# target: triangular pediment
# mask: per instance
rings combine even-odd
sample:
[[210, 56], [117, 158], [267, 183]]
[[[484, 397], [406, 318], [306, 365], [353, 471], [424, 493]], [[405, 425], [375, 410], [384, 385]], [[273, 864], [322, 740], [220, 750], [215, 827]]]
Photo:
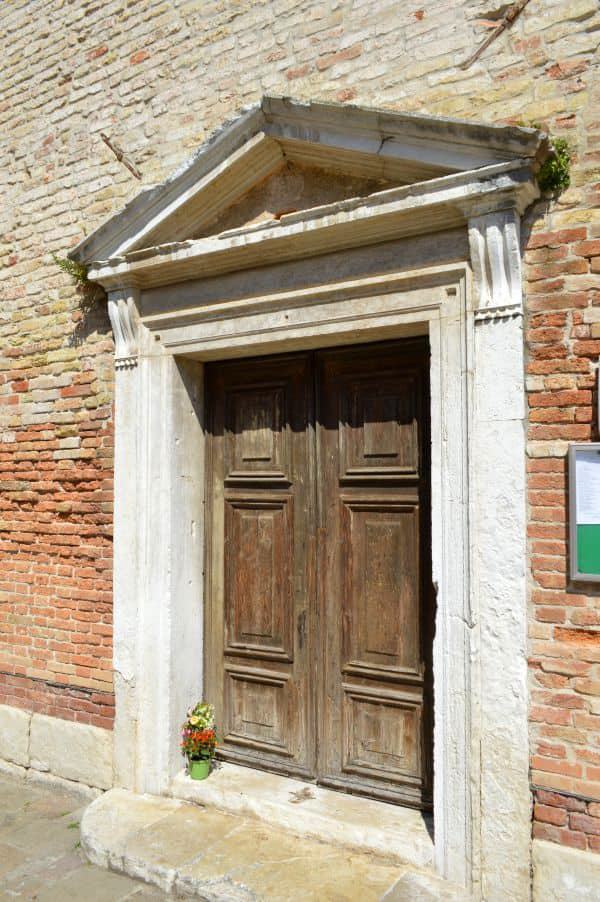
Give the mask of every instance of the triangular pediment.
[[284, 216], [318, 207], [325, 204], [332, 204], [354, 197], [365, 197], [388, 188], [395, 187], [397, 183], [384, 178], [364, 178], [330, 170], [284, 161], [273, 174], [260, 182], [226, 208], [219, 212], [213, 220], [196, 229], [188, 238], [197, 239], [280, 219]]
[[518, 159], [533, 160], [545, 152], [546, 138], [534, 129], [483, 125], [442, 118], [331, 104], [298, 103], [284, 98], [264, 98], [261, 104], [249, 110], [210, 138], [184, 166], [162, 184], [145, 190], [77, 246], [69, 256], [86, 264], [169, 243], [204, 238], [278, 219], [289, 214], [356, 198], [368, 197], [379, 192]]

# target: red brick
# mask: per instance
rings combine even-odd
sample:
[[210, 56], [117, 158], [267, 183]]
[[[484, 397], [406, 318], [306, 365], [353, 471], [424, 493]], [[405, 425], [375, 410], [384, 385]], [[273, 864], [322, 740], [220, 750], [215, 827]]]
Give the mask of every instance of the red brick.
[[545, 263], [534, 266], [529, 265], [526, 269], [526, 277], [529, 282], [545, 279], [549, 279], [564, 274], [582, 274], [588, 272], [588, 267], [586, 263], [583, 259], [573, 259], [554, 263]]
[[572, 643], [579, 645], [590, 645], [600, 647], [600, 631], [583, 629], [577, 629], [557, 628], [555, 632], [555, 637], [557, 641]]
[[131, 54], [129, 60], [130, 64], [134, 65], [138, 64], [142, 62], [150, 57], [150, 52], [144, 49], [135, 52]]
[[588, 391], [564, 390], [566, 391], [550, 391], [539, 393], [533, 393], [529, 395], [528, 400], [531, 407], [540, 406], [540, 407], [547, 406], [551, 407], [558, 406], [585, 405], [591, 404], [592, 400], [592, 393]]
[[579, 256], [590, 257], [594, 257], [600, 255], [600, 239], [593, 239], [589, 240], [585, 240], [577, 243], [573, 246], [573, 252]]
[[546, 805], [559, 807], [569, 811], [579, 811], [581, 812], [586, 810], [586, 804], [583, 800], [542, 789], [536, 790], [536, 796], [540, 803]]
[[533, 834], [534, 838], [542, 839], [575, 848], [584, 849], [588, 848], [585, 834], [574, 832], [568, 829], [558, 827], [553, 825], [535, 822], [533, 826]]
[[581, 241], [587, 237], [587, 231], [585, 227], [580, 227], [576, 228], [566, 229], [550, 232], [533, 232], [529, 239], [527, 248], [549, 247], [558, 247], [576, 241]]
[[96, 47], [89, 51], [86, 55], [86, 60], [89, 62], [93, 61], [93, 60], [102, 56], [108, 52], [108, 46], [105, 44]]
[[289, 81], [304, 77], [310, 72], [310, 68], [307, 64], [302, 66], [288, 69], [286, 72], [286, 76]]
[[536, 619], [542, 622], [557, 623], [564, 623], [566, 619], [566, 615], [564, 611], [556, 608], [545, 608], [537, 607], [535, 613]]
[[532, 706], [530, 710], [530, 720], [533, 722], [538, 722], [552, 724], [558, 724], [567, 725], [571, 724], [572, 713], [568, 710], [562, 710], [558, 708], [539, 706]]
[[579, 341], [574, 343], [573, 350], [576, 355], [581, 356], [587, 356], [597, 358], [600, 354], [600, 340], [592, 340], [588, 341]]
[[567, 812], [561, 808], [543, 805], [537, 803], [534, 807], [534, 817], [536, 821], [544, 823], [552, 824], [556, 826], [563, 826], [567, 825], [568, 819]]
[[326, 54], [317, 60], [316, 65], [318, 70], [322, 71], [332, 66], [338, 62], [354, 59], [358, 57], [362, 54], [362, 44], [358, 43], [333, 53]]
[[570, 828], [576, 830], [589, 834], [600, 836], [600, 819], [586, 815], [586, 814], [573, 812], [569, 816]]
[[589, 66], [589, 59], [582, 59], [566, 60], [566, 59], [555, 62], [546, 68], [546, 73], [550, 78], [557, 79], [564, 79], [584, 72]]

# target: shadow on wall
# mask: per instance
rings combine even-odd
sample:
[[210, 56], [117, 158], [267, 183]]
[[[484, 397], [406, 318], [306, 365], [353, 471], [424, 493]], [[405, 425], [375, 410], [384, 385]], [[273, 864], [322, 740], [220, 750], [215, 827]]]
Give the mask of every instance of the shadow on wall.
[[105, 291], [97, 283], [87, 282], [76, 286], [76, 292], [78, 299], [78, 319], [69, 339], [69, 346], [74, 347], [80, 347], [92, 334], [96, 333], [112, 337], [112, 331], [108, 314], [107, 299]]
[[535, 225], [539, 223], [545, 223], [552, 206], [552, 198], [544, 196], [542, 196], [533, 203], [525, 213], [521, 220], [521, 226], [520, 241], [522, 258], [524, 257]]

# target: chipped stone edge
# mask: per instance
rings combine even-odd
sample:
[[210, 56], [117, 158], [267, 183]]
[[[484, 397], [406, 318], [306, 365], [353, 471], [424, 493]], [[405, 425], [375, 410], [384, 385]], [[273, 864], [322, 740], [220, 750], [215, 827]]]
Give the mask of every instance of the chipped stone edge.
[[[178, 888], [178, 874], [176, 868], [168, 868], [127, 853], [127, 842], [133, 837], [164, 819], [180, 808], [185, 803], [178, 800], [156, 797], [146, 794], [141, 795], [117, 788], [103, 794], [101, 798], [89, 805], [84, 812], [80, 824], [81, 847], [88, 860], [96, 866], [132, 877], [158, 887], [169, 894]], [[120, 795], [133, 800], [148, 802], [148, 817], [132, 826], [113, 848], [103, 835], [101, 822], [103, 810], [111, 805]]]

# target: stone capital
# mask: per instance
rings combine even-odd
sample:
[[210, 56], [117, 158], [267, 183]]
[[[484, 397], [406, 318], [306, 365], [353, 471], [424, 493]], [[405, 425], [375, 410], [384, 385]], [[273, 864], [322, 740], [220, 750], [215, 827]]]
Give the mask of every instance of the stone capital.
[[133, 286], [110, 290], [108, 296], [108, 311], [114, 336], [115, 348], [115, 369], [129, 369], [138, 365], [138, 313], [139, 289]]
[[522, 277], [520, 243], [520, 218], [516, 209], [510, 208], [473, 216], [468, 220], [468, 229], [471, 260], [476, 285], [475, 316], [476, 321], [518, 316], [522, 315], [523, 310], [522, 295]]

